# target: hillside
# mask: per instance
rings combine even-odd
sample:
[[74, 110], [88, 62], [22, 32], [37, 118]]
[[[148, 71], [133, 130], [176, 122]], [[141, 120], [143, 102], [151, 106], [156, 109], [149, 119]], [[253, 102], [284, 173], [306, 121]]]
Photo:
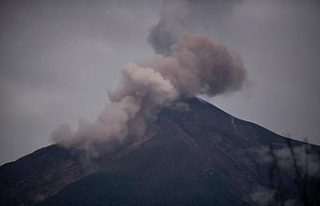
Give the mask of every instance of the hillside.
[[[228, 114], [214, 106], [200, 99], [194, 98], [181, 103], [179, 107], [167, 108], [161, 112], [156, 122], [148, 126], [147, 134], [134, 142], [123, 146], [114, 152], [93, 160], [88, 160], [78, 151], [69, 151], [54, 145], [39, 150], [14, 162], [6, 164], [0, 167], [0, 205], [32, 205], [38, 202], [41, 206], [48, 205], [257, 205], [260, 201], [257, 197], [257, 191], [274, 191], [270, 177], [270, 169], [272, 165], [268, 159], [270, 144], [275, 151], [290, 151], [288, 145], [288, 139], [265, 129], [255, 124], [238, 119]], [[284, 201], [291, 201], [299, 197], [299, 190], [294, 181], [295, 177], [294, 168], [285, 167], [278, 172], [282, 178], [282, 186], [291, 189], [284, 192]], [[311, 197], [315, 196], [314, 202], [319, 204], [320, 198], [316, 196], [319, 178], [314, 178], [314, 185], [308, 188], [308, 193]], [[307, 145], [312, 157], [320, 157], [320, 147], [311, 145]], [[302, 148], [307, 144], [291, 140], [292, 148]], [[312, 167], [319, 166], [313, 162], [309, 162]]]

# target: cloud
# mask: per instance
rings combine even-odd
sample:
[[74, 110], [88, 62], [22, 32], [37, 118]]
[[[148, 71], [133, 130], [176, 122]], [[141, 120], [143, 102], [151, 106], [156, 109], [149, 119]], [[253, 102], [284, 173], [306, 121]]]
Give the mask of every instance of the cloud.
[[246, 80], [246, 72], [241, 61], [238, 56], [233, 56], [226, 47], [212, 41], [208, 37], [202, 36], [196, 36], [184, 35], [172, 48], [172, 56], [168, 57], [160, 55], [156, 56], [146, 63], [147, 67], [141, 66], [134, 63], [130, 63], [124, 66], [121, 72], [122, 76], [117, 89], [108, 92], [110, 101], [105, 107], [97, 119], [93, 124], [87, 123], [83, 125], [79, 125], [79, 129], [72, 135], [65, 137], [70, 133], [69, 129], [65, 126], [58, 128], [58, 131], [54, 131], [53, 139], [63, 146], [68, 148], [71, 147], [87, 151], [95, 156], [104, 151], [104, 145], [110, 146], [111, 144], [115, 146], [124, 142], [129, 134], [135, 136], [140, 136], [144, 134], [146, 125], [155, 120], [160, 110], [165, 107], [172, 106], [174, 102], [181, 99], [193, 97], [199, 94], [203, 94], [208, 96], [212, 96], [240, 90]]

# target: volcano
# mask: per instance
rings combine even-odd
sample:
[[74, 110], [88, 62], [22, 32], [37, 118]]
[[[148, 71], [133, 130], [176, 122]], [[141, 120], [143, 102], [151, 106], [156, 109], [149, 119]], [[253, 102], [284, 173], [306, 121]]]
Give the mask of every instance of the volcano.
[[[299, 204], [307, 197], [310, 204], [319, 205], [320, 199], [318, 192], [320, 183], [317, 172], [309, 175], [298, 168], [302, 168], [296, 148], [305, 148], [305, 157], [311, 157], [307, 164], [307, 169], [314, 171], [319, 164], [311, 161], [318, 161], [320, 157], [320, 147], [289, 139], [274, 133], [255, 124], [235, 118], [216, 107], [198, 98], [193, 98], [180, 103], [173, 107], [163, 109], [155, 122], [149, 125], [145, 135], [120, 147], [111, 153], [105, 154], [93, 159], [89, 159], [82, 152], [53, 145], [40, 149], [31, 154], [21, 158], [14, 162], [5, 164], [0, 167], [0, 205], [38, 205], [42, 206], [55, 205], [222, 205], [263, 205], [271, 204], [267, 197], [271, 197], [272, 201]], [[280, 155], [284, 151], [292, 155], [292, 162], [290, 156], [286, 156], [289, 164], [284, 165]], [[312, 182], [302, 182], [305, 186], [301, 189], [300, 181], [305, 177], [312, 178]]]

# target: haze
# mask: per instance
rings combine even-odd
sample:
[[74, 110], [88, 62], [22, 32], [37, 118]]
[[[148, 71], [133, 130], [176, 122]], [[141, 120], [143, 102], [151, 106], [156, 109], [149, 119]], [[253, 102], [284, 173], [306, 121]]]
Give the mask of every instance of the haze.
[[[49, 139], [51, 132], [61, 124], [66, 123], [76, 126], [79, 119], [95, 120], [107, 100], [107, 89], [114, 89], [120, 77], [120, 68], [127, 63], [141, 61], [155, 54], [146, 40], [150, 27], [159, 21], [163, 1], [38, 1], [2, 1], [0, 7], [0, 98], [0, 164], [14, 160], [35, 150], [50, 144]], [[302, 140], [307, 137], [310, 143], [320, 144], [319, 130], [320, 114], [319, 80], [320, 50], [320, 2], [296, 0], [220, 1], [190, 1], [190, 30], [198, 34], [207, 34], [213, 39], [226, 45], [240, 55], [248, 72], [251, 84], [240, 92], [231, 95], [209, 99], [209, 101], [236, 117], [256, 123], [280, 134], [290, 134], [296, 139]]]

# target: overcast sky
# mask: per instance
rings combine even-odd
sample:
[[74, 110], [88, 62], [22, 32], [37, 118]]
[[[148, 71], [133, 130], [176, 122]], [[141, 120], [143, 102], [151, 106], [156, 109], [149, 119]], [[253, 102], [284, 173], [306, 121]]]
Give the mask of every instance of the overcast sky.
[[[119, 70], [125, 63], [142, 61], [153, 55], [153, 51], [146, 41], [150, 27], [158, 22], [163, 1], [126, 1], [122, 0], [112, 1], [31, 0], [23, 1], [8, 0], [0, 2], [0, 159], [0, 164], [11, 161], [49, 144], [50, 133], [62, 123], [69, 123], [75, 127], [79, 119], [94, 120], [108, 100], [106, 91], [115, 87], [120, 77]], [[207, 100], [231, 114], [239, 118], [254, 122], [280, 134], [290, 133], [296, 139], [308, 138], [309, 142], [320, 144], [320, 91], [320, 71], [320, 1], [312, 0], [251, 0], [207, 1], [190, 1], [191, 32], [208, 35], [213, 39], [226, 45], [241, 56], [248, 71], [250, 86], [235, 94]]]

